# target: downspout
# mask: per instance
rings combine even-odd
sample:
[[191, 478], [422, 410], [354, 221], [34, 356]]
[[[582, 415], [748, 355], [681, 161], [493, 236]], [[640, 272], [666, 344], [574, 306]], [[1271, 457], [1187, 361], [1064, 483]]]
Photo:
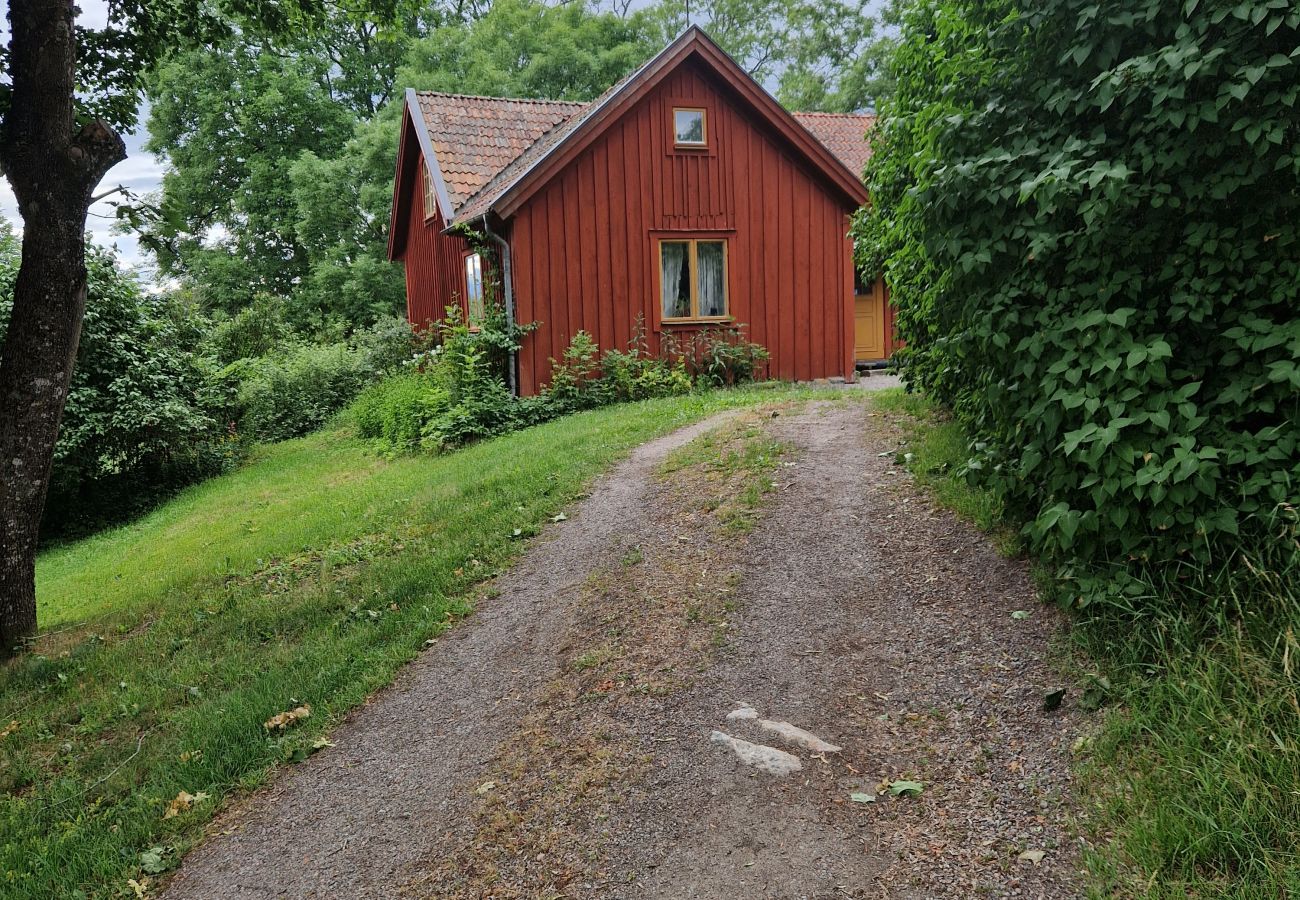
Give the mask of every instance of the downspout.
[[[491, 230], [488, 219], [488, 214], [484, 213], [482, 220], [485, 232], [488, 237], [500, 246], [502, 262], [502, 275], [504, 287], [504, 295], [506, 315], [508, 323], [513, 325], [515, 321], [514, 303], [511, 270], [511, 260], [510, 247], [507, 241]], [[512, 350], [509, 355], [508, 368], [509, 387], [512, 395], [518, 396], [517, 373], [517, 352]]]

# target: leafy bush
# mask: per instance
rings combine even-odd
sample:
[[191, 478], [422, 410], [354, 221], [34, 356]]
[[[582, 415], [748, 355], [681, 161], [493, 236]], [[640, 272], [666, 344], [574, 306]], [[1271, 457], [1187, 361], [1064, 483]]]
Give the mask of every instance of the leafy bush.
[[292, 331], [284, 315], [283, 301], [274, 295], [263, 293], [257, 295], [250, 304], [233, 315], [218, 321], [205, 341], [206, 348], [224, 365], [241, 359], [261, 357], [272, 353], [291, 339]]
[[1115, 581], [1129, 564], [1206, 566], [1275, 539], [1263, 523], [1300, 493], [1300, 152], [1300, 11], [1291, 4], [1142, 0], [1113, 9], [1087, 0], [929, 0], [908, 13], [893, 67], [899, 91], [884, 111], [867, 177], [874, 203], [855, 224], [866, 269], [884, 268], [893, 290], [909, 380], [947, 404], [974, 436], [970, 472], [1003, 498], [1038, 552], [1082, 564], [1066, 571], [1080, 606], [1101, 598], [1128, 603], [1146, 590], [1130, 578], [1117, 598]]
[[731, 386], [753, 380], [757, 377], [769, 357], [768, 351], [760, 345], [746, 340], [744, 336], [744, 324], [731, 327], [703, 329], [683, 336], [670, 336], [665, 339], [665, 355], [684, 365], [691, 377], [716, 386]]
[[650, 355], [646, 339], [643, 316], [638, 316], [633, 337], [626, 351], [608, 350], [601, 358], [601, 382], [606, 402], [621, 402], [688, 393], [694, 384], [682, 358], [672, 361]]
[[366, 367], [364, 354], [345, 344], [312, 345], [300, 344], [268, 357], [238, 361], [227, 368], [226, 375], [238, 381], [237, 400], [240, 432], [259, 440], [282, 440], [302, 435], [318, 428], [372, 380], [373, 373]]
[[[119, 270], [113, 253], [91, 245], [87, 252], [88, 299], [77, 359], [55, 453], [42, 532], [45, 538], [70, 536], [141, 513], [173, 490], [225, 469], [239, 454], [239, 445], [220, 429], [215, 413], [221, 401], [219, 389], [208, 381], [210, 365], [192, 351], [202, 334], [201, 322], [177, 309], [168, 295], [143, 293], [135, 279]], [[7, 224], [0, 227], [0, 341], [8, 324], [20, 254], [19, 242]]]
[[[650, 355], [640, 321], [627, 351], [601, 351], [589, 333], [579, 330], [559, 362], [552, 360], [553, 378], [538, 397], [515, 398], [504, 383], [503, 370], [524, 336], [535, 326], [511, 326], [501, 309], [490, 304], [490, 313], [479, 328], [470, 330], [457, 307], [450, 307], [444, 320], [431, 330], [434, 346], [414, 357], [418, 370], [394, 377], [363, 392], [350, 409], [359, 434], [391, 451], [402, 452], [417, 449], [447, 450], [480, 439], [540, 423], [570, 412], [612, 403], [688, 393], [694, 386], [684, 353], [667, 359]], [[723, 360], [714, 371], [727, 374], [701, 376], [708, 383], [735, 383], [754, 371], [754, 360], [767, 358], [763, 348], [722, 335], [700, 343], [699, 360]]]
[[247, 437], [264, 441], [282, 440], [312, 432], [353, 400], [364, 388], [397, 369], [412, 358], [413, 340], [409, 326], [403, 321], [382, 320], [369, 329], [359, 331], [346, 341], [325, 344], [293, 343], [265, 357], [237, 360], [219, 373], [219, 379], [233, 386], [234, 400], [228, 415], [238, 423], [239, 431]]
[[376, 440], [393, 452], [409, 452], [419, 449], [428, 423], [444, 414], [450, 406], [450, 399], [446, 390], [434, 384], [428, 374], [421, 372], [409, 372], [394, 376], [368, 388], [359, 395], [350, 408], [359, 434], [365, 438]]

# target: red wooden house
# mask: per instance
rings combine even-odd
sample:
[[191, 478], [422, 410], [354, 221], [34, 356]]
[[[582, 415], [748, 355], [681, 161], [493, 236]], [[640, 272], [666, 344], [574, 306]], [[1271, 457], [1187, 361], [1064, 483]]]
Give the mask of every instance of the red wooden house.
[[[488, 98], [407, 91], [397, 166], [388, 256], [405, 263], [408, 317], [417, 326], [441, 318], [447, 305], [459, 302], [471, 321], [482, 312], [485, 279], [498, 280], [507, 310], [515, 321], [540, 323], [519, 352], [514, 375], [519, 393], [534, 394], [550, 379], [550, 358], [560, 358], [576, 331], [587, 330], [603, 349], [625, 349], [641, 316], [654, 353], [665, 335], [727, 324], [745, 324], [749, 338], [770, 350], [769, 375], [795, 380], [853, 376], [856, 361], [884, 359], [892, 349], [883, 285], [855, 288], [848, 216], [868, 199], [859, 175], [867, 158], [867, 115], [790, 114], [698, 28], [691, 27], [663, 51], [591, 103]], [[463, 224], [484, 234], [498, 251], [486, 260], [452, 229]]]

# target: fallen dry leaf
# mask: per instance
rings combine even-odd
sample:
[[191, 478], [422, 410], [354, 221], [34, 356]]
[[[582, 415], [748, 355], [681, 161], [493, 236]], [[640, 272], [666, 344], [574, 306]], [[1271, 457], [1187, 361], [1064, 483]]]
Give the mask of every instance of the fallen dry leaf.
[[299, 721], [311, 717], [311, 707], [305, 704], [290, 710], [273, 716], [264, 723], [264, 727], [268, 730], [283, 730]]
[[146, 892], [149, 880], [148, 878], [144, 878], [138, 881], [135, 879], [128, 879], [127, 886], [132, 889], [136, 897], [142, 900], [147, 896]]
[[196, 804], [201, 803], [209, 799], [210, 795], [204, 792], [192, 794], [182, 790], [177, 795], [170, 803], [163, 816], [164, 819], [170, 819], [189, 809]]
[[1045, 851], [1041, 850], [1032, 849], [1026, 850], [1019, 854], [1018, 858], [1019, 860], [1032, 862], [1035, 865], [1039, 865], [1045, 856]]
[[13, 720], [1, 730], [0, 728], [0, 739], [5, 738], [19, 729], [20, 725], [19, 720]]
[[475, 793], [481, 795], [485, 795], [494, 789], [497, 784], [493, 781], [486, 781], [481, 784], [475, 789]]

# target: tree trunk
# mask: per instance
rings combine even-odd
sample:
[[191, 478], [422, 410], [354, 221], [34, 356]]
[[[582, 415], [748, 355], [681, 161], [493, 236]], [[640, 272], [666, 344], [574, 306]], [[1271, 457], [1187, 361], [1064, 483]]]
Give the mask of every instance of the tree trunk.
[[72, 0], [13, 0], [10, 4], [12, 89], [0, 136], [0, 164], [14, 191], [24, 223], [22, 253], [10, 322], [0, 353], [0, 657], [11, 653], [37, 630], [34, 571], [38, 535], [57, 436], [77, 351], [86, 300], [84, 229], [93, 190], [108, 169], [126, 156], [122, 139], [99, 120], [77, 128], [74, 121], [75, 55]]

